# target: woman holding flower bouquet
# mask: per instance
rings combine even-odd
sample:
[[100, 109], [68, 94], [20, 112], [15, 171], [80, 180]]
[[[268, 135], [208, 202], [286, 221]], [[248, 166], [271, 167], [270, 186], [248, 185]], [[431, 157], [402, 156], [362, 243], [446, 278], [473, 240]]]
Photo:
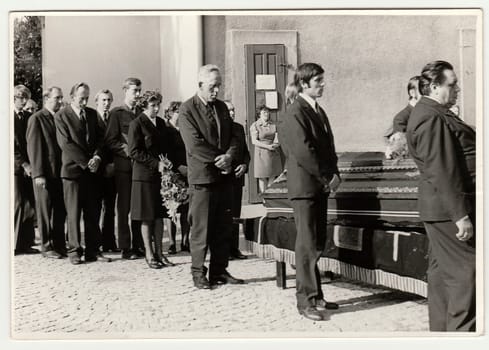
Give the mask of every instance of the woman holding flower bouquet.
[[[163, 206], [160, 192], [161, 188], [160, 161], [161, 157], [167, 157], [176, 167], [173, 149], [173, 134], [162, 119], [157, 117], [162, 99], [161, 93], [154, 91], [146, 91], [137, 103], [144, 111], [129, 124], [128, 143], [129, 155], [133, 161], [131, 200], [131, 218], [142, 222], [141, 230], [145, 248], [145, 257], [149, 268], [158, 269], [173, 264], [163, 255], [162, 248], [163, 218], [166, 214], [166, 210]], [[154, 251], [152, 244], [154, 240]]]

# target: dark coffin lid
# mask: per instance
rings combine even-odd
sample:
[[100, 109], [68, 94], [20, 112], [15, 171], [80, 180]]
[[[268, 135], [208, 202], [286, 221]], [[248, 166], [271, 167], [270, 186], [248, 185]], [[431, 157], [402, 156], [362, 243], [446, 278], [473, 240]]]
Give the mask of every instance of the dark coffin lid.
[[[339, 223], [363, 225], [367, 223], [381, 223], [396, 226], [420, 226], [419, 215], [417, 209], [417, 188], [419, 177], [419, 171], [412, 159], [386, 160], [382, 152], [348, 152], [339, 154], [338, 165], [342, 182], [338, 190], [330, 195], [328, 206], [328, 219]], [[282, 174], [262, 195], [265, 208], [290, 208], [290, 204], [287, 198], [287, 191], [286, 174]], [[273, 209], [269, 213], [273, 215]], [[283, 215], [288, 211], [282, 211]]]

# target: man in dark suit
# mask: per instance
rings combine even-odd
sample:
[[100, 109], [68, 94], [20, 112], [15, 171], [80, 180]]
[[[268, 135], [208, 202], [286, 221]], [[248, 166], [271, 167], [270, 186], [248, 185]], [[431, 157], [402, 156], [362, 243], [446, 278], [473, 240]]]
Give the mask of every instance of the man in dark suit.
[[41, 252], [44, 257], [59, 259], [66, 256], [65, 228], [64, 228], [66, 213], [63, 197], [63, 187], [60, 175], [61, 165], [61, 150], [56, 139], [56, 130], [54, 116], [61, 107], [63, 96], [62, 90], [57, 87], [50, 87], [43, 92], [44, 107], [30, 117], [27, 128], [27, 151], [31, 164], [34, 192], [36, 203], [37, 223], [42, 243]]
[[[99, 249], [101, 239], [101, 235], [98, 223], [98, 213], [97, 204], [100, 203], [99, 176], [97, 172], [102, 160], [103, 132], [98, 123], [96, 110], [87, 107], [89, 95], [89, 86], [82, 82], [74, 85], [70, 93], [72, 100], [71, 104], [57, 112], [55, 116], [56, 134], [58, 142], [62, 152], [62, 160], [61, 175], [63, 184], [64, 200], [67, 212], [68, 234], [68, 255], [72, 264], [77, 265], [82, 263], [81, 256], [85, 253], [85, 262], [96, 261], [110, 261], [110, 259], [103, 256]], [[85, 246], [84, 252], [81, 243], [80, 222], [83, 211]]]
[[[106, 147], [104, 142], [104, 159], [101, 165], [100, 171], [102, 175], [101, 184], [101, 203], [100, 208], [103, 213], [101, 226], [102, 238], [102, 248], [104, 252], [120, 252], [116, 245], [114, 225], [115, 215], [116, 188], [114, 174], [114, 165], [110, 150]], [[96, 106], [99, 125], [103, 129], [104, 135], [106, 131], [109, 119], [109, 112], [113, 99], [111, 91], [107, 89], [103, 89], [98, 92], [95, 97]]]
[[431, 331], [475, 331], [476, 326], [475, 301], [475, 233], [474, 229], [475, 217], [475, 131], [452, 113], [449, 109], [455, 104], [460, 89], [452, 65], [444, 61], [434, 61], [424, 66], [420, 78], [420, 91], [423, 96], [414, 108], [409, 118], [407, 129], [407, 140], [410, 153], [419, 168], [420, 174], [418, 203], [421, 219], [424, 223], [429, 241], [428, 293], [429, 322]]
[[31, 176], [32, 171], [27, 152], [26, 131], [28, 121], [30, 114], [22, 109], [31, 95], [29, 89], [23, 85], [18, 85], [14, 87], [14, 244], [15, 254], [32, 254], [39, 253], [38, 249], [33, 248], [35, 236], [34, 228], [35, 212], [34, 196], [33, 192]]
[[[198, 289], [210, 289], [211, 285], [224, 283], [241, 284], [245, 281], [232, 277], [226, 270], [229, 257], [229, 237], [232, 227], [232, 165], [239, 147], [237, 138], [233, 134], [232, 122], [226, 105], [216, 98], [221, 84], [221, 77], [218, 67], [214, 65], [207, 65], [200, 68], [198, 78], [199, 87], [197, 94], [182, 104], [180, 110], [179, 123], [187, 154], [188, 178], [191, 194], [189, 217], [189, 222], [191, 226], [190, 245], [192, 260], [191, 268], [194, 284]], [[209, 280], [206, 276], [207, 269], [204, 265], [207, 249], [210, 249]]]
[[[233, 193], [233, 197], [232, 214], [234, 219], [238, 219], [241, 215], [242, 197], [245, 175], [248, 170], [250, 159], [250, 154], [246, 142], [246, 138], [244, 128], [241, 124], [235, 122], [235, 109], [231, 101], [226, 100], [225, 103], [228, 108], [229, 114], [233, 122], [234, 133], [238, 136], [239, 142], [239, 149], [234, 162]], [[233, 222], [233, 225], [231, 234], [230, 259], [247, 259], [247, 256], [243, 254], [239, 249], [239, 223]]]
[[332, 131], [326, 114], [316, 101], [323, 94], [324, 86], [323, 68], [319, 65], [314, 63], [304, 63], [298, 69], [294, 78], [294, 83], [298, 87], [299, 95], [293, 103], [287, 109], [283, 124], [279, 131], [279, 137], [287, 158], [287, 177], [288, 193], [293, 209], [297, 233], [295, 246], [296, 288], [297, 305], [299, 313], [312, 320], [323, 320], [325, 315], [321, 312], [327, 309], [338, 309], [338, 304], [324, 301], [317, 263], [325, 247], [326, 239], [327, 207], [328, 196], [330, 191], [335, 191], [340, 182], [337, 159]]
[[117, 216], [118, 238], [119, 247], [122, 251], [121, 254], [122, 258], [131, 260], [140, 257], [144, 257], [143, 245], [141, 233], [141, 222], [132, 220], [130, 229], [129, 226], [129, 217], [131, 198], [132, 174], [132, 164], [128, 152], [128, 142], [127, 137], [130, 122], [136, 118], [141, 112], [136, 106], [136, 102], [141, 93], [141, 81], [136, 78], [127, 78], [124, 82], [123, 88], [124, 92], [124, 105], [113, 108], [109, 114], [109, 120], [105, 136], [105, 145], [111, 151], [114, 163], [115, 179], [117, 195]]

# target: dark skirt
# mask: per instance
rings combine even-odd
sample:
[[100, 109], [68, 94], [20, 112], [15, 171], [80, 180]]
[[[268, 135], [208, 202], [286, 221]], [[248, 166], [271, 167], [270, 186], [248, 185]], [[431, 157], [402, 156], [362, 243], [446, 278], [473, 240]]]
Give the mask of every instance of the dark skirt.
[[154, 219], [167, 217], [166, 210], [163, 206], [160, 192], [161, 186], [160, 182], [154, 182], [132, 181], [131, 198], [131, 220], [149, 221], [156, 220]]

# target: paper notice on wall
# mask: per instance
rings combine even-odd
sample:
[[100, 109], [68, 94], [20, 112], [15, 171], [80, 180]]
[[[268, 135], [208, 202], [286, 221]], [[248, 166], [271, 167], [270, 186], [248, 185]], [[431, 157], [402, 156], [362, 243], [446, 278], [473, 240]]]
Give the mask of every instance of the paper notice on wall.
[[276, 88], [275, 79], [275, 75], [256, 75], [256, 90], [275, 90]]
[[278, 109], [278, 98], [277, 91], [266, 91], [265, 94], [265, 103], [268, 108], [273, 109]]

